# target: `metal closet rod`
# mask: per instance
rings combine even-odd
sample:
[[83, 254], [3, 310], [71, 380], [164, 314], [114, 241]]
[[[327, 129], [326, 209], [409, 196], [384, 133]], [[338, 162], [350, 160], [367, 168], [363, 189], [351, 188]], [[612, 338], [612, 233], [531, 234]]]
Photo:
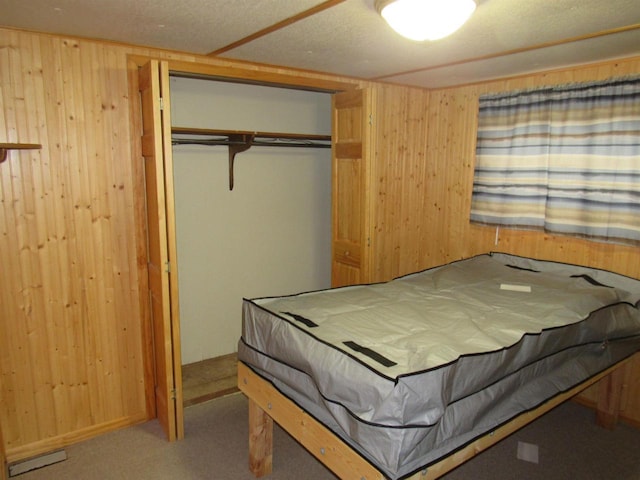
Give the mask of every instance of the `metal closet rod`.
[[[215, 146], [220, 145], [229, 147], [229, 190], [233, 190], [234, 182], [234, 163], [236, 154], [247, 150], [252, 146], [273, 146], [307, 148], [331, 148], [331, 135], [259, 132], [179, 127], [172, 127], [172, 145], [179, 145], [185, 144]], [[215, 138], [180, 138], [189, 135], [198, 136], [207, 136]]]

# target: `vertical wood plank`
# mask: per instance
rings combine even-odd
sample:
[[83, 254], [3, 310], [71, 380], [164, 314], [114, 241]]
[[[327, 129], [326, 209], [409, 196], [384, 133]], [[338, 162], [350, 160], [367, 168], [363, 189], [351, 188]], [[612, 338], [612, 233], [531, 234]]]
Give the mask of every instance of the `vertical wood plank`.
[[273, 419], [263, 411], [253, 400], [249, 400], [248, 404], [249, 432], [249, 470], [257, 477], [261, 477], [272, 473], [273, 428]]
[[160, 62], [160, 93], [164, 101], [164, 107], [162, 111], [162, 146], [164, 154], [164, 183], [166, 196], [167, 250], [170, 265], [169, 272], [170, 301], [171, 307], [169, 320], [171, 335], [170, 339], [172, 356], [171, 361], [173, 388], [173, 408], [176, 431], [176, 439], [184, 439], [184, 427], [183, 397], [182, 386], [182, 364], [181, 351], [179, 294], [178, 275], [179, 268], [177, 250], [177, 243], [173, 165], [173, 156], [171, 138], [171, 111], [169, 71], [167, 62]]
[[[139, 68], [133, 60], [129, 59], [128, 68], [129, 97], [135, 100], [135, 105], [130, 110], [130, 123], [132, 132], [138, 132], [131, 138], [131, 166], [134, 182], [132, 186], [135, 200], [132, 205], [134, 220], [135, 254], [136, 266], [130, 270], [131, 285], [136, 279], [141, 292], [149, 292], [147, 265], [147, 241], [148, 235], [146, 217], [146, 186], [144, 168], [145, 163], [142, 154], [142, 111], [140, 99]], [[141, 324], [143, 377], [145, 388], [145, 410], [149, 418], [156, 418], [154, 370], [153, 332], [152, 328], [150, 306], [148, 295], [141, 295], [138, 299], [138, 307], [141, 314]], [[131, 351], [135, 352], [135, 347]]]
[[136, 227], [131, 213], [135, 201], [131, 165], [129, 108], [126, 49], [93, 42], [20, 32], [0, 30], [0, 87], [1, 91], [0, 140], [44, 144], [41, 151], [11, 152], [9, 159], [0, 166], [0, 254], [1, 268], [0, 335], [0, 417], [7, 456], [12, 461], [62, 446], [76, 432], [83, 437], [87, 431], [100, 432], [127, 421], [134, 423], [146, 417], [139, 293], [137, 259], [130, 246], [135, 244]]
[[598, 384], [599, 393], [596, 411], [596, 423], [601, 427], [612, 430], [616, 427], [619, 417], [623, 383], [625, 372], [625, 367], [617, 369], [602, 379]]
[[333, 95], [332, 103], [332, 144], [332, 286], [342, 286], [352, 284], [370, 282], [371, 250], [371, 201], [369, 193], [372, 170], [371, 154], [372, 149], [370, 117], [372, 113], [371, 94], [369, 90], [354, 90]]
[[426, 163], [428, 94], [425, 90], [406, 87], [376, 87], [376, 109], [378, 113], [374, 117], [373, 134], [376, 144], [370, 196], [370, 201], [376, 205], [373, 211], [373, 255], [371, 281], [383, 281], [420, 269], [419, 257], [421, 240], [424, 230], [432, 228], [433, 218], [427, 223], [423, 217], [424, 206], [431, 192], [424, 187], [431, 167]]

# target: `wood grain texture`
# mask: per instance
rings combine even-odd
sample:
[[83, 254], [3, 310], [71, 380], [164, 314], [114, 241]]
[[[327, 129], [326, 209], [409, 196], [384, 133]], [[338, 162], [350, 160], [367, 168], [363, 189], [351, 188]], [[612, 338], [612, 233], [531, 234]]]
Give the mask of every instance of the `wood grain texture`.
[[370, 190], [372, 166], [371, 153], [373, 149], [371, 142], [371, 128], [369, 117], [372, 113], [371, 91], [358, 89], [340, 93], [333, 96], [332, 103], [332, 263], [332, 286], [337, 287], [357, 283], [365, 283], [370, 281], [370, 266], [372, 262], [370, 245], [371, 231], [370, 217], [372, 209]]
[[0, 422], [7, 461], [16, 461], [155, 416], [152, 338], [148, 295], [144, 165], [141, 155], [141, 118], [138, 94], [136, 58], [168, 59], [181, 68], [198, 66], [200, 74], [245, 77], [249, 81], [289, 84], [297, 79], [307, 89], [331, 89], [358, 82], [343, 78], [138, 47], [0, 28], [0, 143], [40, 143], [43, 149], [12, 151], [0, 165], [0, 411]]
[[267, 27], [261, 30], [223, 47], [209, 53], [208, 56], [216, 56], [250, 42], [256, 39], [284, 28], [297, 22], [344, 2], [346, 0], [327, 0], [311, 8], [310, 8]]
[[248, 406], [249, 424], [249, 470], [257, 477], [261, 477], [272, 473], [273, 429], [273, 420], [255, 402], [250, 401]]
[[3, 122], [0, 126], [0, 139], [43, 144], [42, 150], [13, 153], [0, 168], [2, 215], [0, 242], [2, 298], [2, 321], [0, 325], [0, 397], [0, 421], [9, 460], [45, 451], [63, 444], [66, 435], [108, 425], [137, 422], [145, 417], [136, 267], [131, 262], [135, 241], [133, 224], [126, 213], [133, 205], [129, 139], [132, 135], [128, 121], [127, 78], [112, 72], [126, 72], [126, 57], [100, 44], [3, 30], [0, 39], [0, 83], [2, 90]]
[[426, 231], [432, 227], [433, 218], [424, 218], [422, 214], [429, 199], [430, 191], [425, 188], [425, 179], [432, 175], [432, 166], [426, 161], [429, 93], [422, 89], [394, 86], [375, 86], [376, 93], [375, 112], [372, 122], [375, 152], [372, 168], [371, 190], [369, 196], [372, 206], [372, 234], [371, 245], [373, 262], [372, 273], [368, 281], [378, 282], [420, 269], [420, 258], [419, 253]]
[[171, 310], [168, 242], [167, 235], [167, 192], [165, 184], [165, 162], [161, 105], [161, 80], [159, 62], [152, 60], [140, 69], [139, 83], [142, 112], [142, 153], [145, 165], [148, 242], [148, 280], [152, 322], [153, 341], [155, 358], [154, 367], [156, 415], [168, 439], [172, 441], [177, 438], [176, 423], [176, 407], [173, 393], [175, 386], [173, 366], [173, 341], [171, 333]]

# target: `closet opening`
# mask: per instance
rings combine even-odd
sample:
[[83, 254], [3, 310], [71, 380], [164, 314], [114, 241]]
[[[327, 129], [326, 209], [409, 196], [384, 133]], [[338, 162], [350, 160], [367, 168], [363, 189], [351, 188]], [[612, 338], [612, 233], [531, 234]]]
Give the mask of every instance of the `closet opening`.
[[[235, 391], [236, 347], [241, 334], [242, 299], [330, 287], [331, 279], [331, 148], [292, 148], [280, 146], [240, 148], [233, 161], [234, 189], [229, 190], [229, 146], [172, 144], [172, 131], [182, 129], [233, 132], [275, 132], [296, 135], [328, 137], [332, 129], [332, 93], [354, 89], [358, 83], [334, 81], [315, 74], [277, 72], [267, 67], [244, 67], [157, 60], [133, 55], [129, 57], [131, 94], [140, 98], [139, 108], [132, 111], [133, 122], [138, 125], [142, 141], [132, 148], [142, 150], [143, 166], [139, 168], [140, 203], [135, 207], [141, 225], [137, 232], [140, 286], [150, 297], [142, 299], [146, 402], [148, 418], [158, 418], [169, 440], [184, 438], [183, 409], [185, 405]], [[220, 364], [208, 370], [225, 379], [208, 391], [198, 390], [184, 401], [182, 373], [190, 366], [204, 366], [211, 361]]]
[[[172, 150], [180, 314], [183, 401], [186, 406], [236, 391], [236, 351], [241, 332], [242, 298], [283, 294], [297, 291], [329, 288], [331, 281], [331, 150], [331, 95], [323, 92], [170, 75]], [[234, 143], [244, 143], [238, 136], [270, 136], [231, 154]], [[291, 141], [296, 141], [296, 149], [289, 146]]]

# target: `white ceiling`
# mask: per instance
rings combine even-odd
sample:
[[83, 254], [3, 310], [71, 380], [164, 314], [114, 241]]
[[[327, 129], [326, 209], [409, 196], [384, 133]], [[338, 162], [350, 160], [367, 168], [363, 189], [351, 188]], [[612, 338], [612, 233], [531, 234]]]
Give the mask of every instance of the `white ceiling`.
[[[38, 31], [109, 40], [200, 54], [210, 54], [240, 40], [240, 45], [219, 55], [223, 57], [332, 73], [348, 76], [429, 87], [461, 84], [565, 66], [640, 55], [640, 0], [476, 0], [478, 7], [469, 21], [457, 32], [440, 41], [419, 43], [404, 39], [391, 30], [375, 11], [373, 0], [0, 0], [0, 25]], [[287, 25], [245, 43], [245, 38], [317, 6], [327, 6], [296, 22], [283, 22]]]

